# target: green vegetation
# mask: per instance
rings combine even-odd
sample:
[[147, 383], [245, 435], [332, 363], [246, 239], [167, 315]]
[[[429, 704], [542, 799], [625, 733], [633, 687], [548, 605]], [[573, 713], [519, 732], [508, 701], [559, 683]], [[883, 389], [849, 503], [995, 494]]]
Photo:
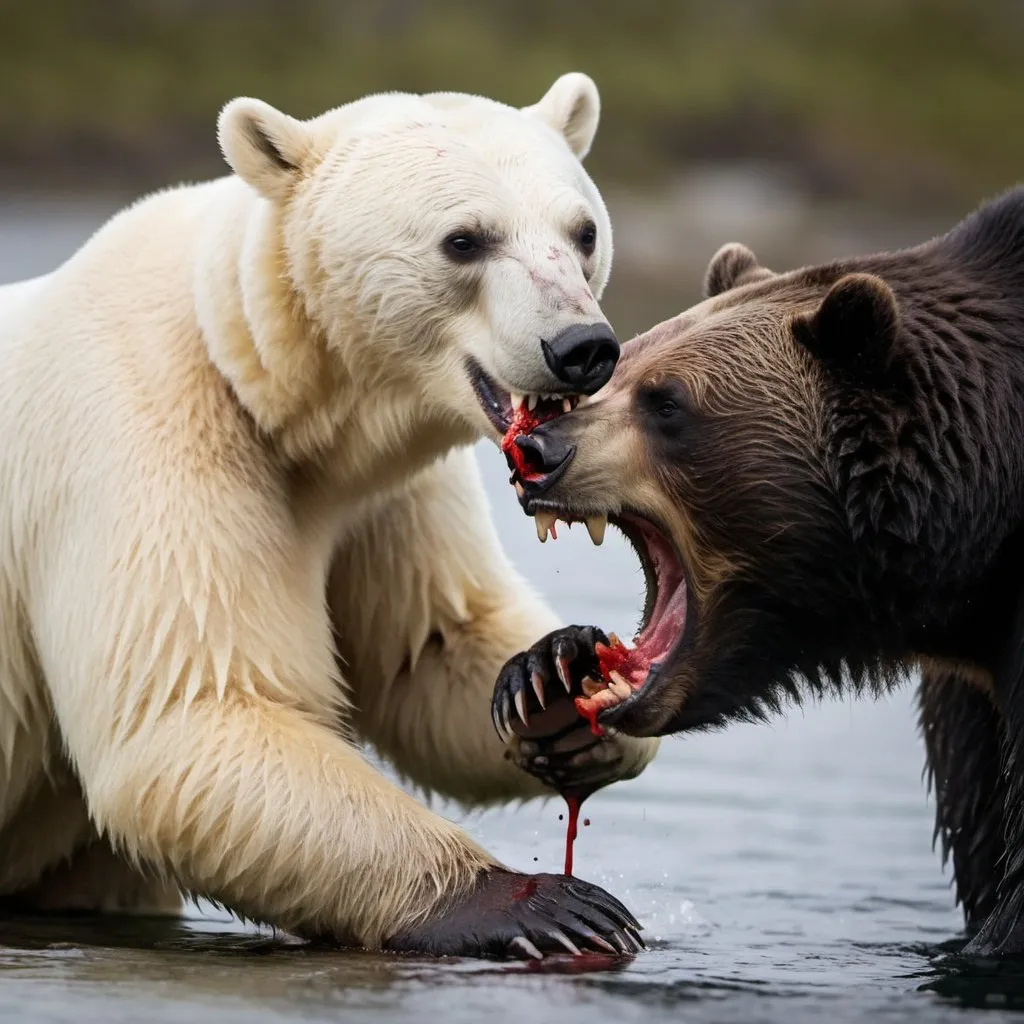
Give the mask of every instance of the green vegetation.
[[256, 94], [299, 115], [309, 115], [375, 89], [468, 89], [516, 103], [532, 102], [562, 70], [584, 69], [599, 81], [606, 118], [592, 162], [604, 181], [655, 181], [684, 160], [763, 159], [784, 161], [803, 174], [809, 187], [841, 195], [866, 194], [905, 204], [976, 198], [1024, 176], [1024, 6], [1015, 0], [614, 0], [445, 0], [378, 0], [348, 3], [313, 0], [2, 0], [0, 15], [0, 173], [10, 183], [103, 181], [160, 182], [182, 175], [209, 175], [219, 168], [212, 132], [218, 107], [234, 94]]

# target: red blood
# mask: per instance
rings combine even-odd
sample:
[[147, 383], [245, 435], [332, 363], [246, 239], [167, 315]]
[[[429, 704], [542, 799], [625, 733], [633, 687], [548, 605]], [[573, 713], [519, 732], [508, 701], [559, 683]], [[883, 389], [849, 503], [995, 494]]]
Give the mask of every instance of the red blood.
[[594, 703], [591, 698], [579, 697], [575, 697], [574, 702], [577, 710], [581, 717], [589, 721], [592, 734], [599, 737], [604, 735], [604, 728], [597, 722], [597, 717], [602, 709], [601, 705]]
[[533, 430], [541, 422], [529, 408], [525, 400], [515, 413], [501, 443], [501, 450], [513, 463], [521, 478], [528, 479], [535, 474], [527, 466], [523, 450], [514, 443], [519, 434], [526, 434]]
[[581, 802], [581, 798], [575, 795], [564, 794], [568, 809], [568, 817], [566, 837], [564, 875], [571, 876], [573, 872], [573, 845], [577, 837], [578, 830], [577, 825]]
[[513, 901], [519, 902], [528, 898], [536, 892], [538, 885], [537, 879], [533, 878], [528, 878], [522, 888], [515, 893], [512, 897]]
[[616, 637], [610, 646], [600, 643], [595, 644], [595, 652], [597, 656], [601, 675], [604, 680], [609, 681], [611, 671], [617, 671], [621, 673], [629, 659], [631, 651]]

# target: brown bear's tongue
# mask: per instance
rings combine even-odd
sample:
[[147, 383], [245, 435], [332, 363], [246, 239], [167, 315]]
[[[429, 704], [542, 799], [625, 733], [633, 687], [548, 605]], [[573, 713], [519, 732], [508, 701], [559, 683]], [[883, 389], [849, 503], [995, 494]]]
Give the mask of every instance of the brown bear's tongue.
[[[627, 647], [612, 633], [609, 645], [598, 643], [595, 648], [602, 683], [585, 680], [584, 685], [585, 696], [574, 698], [578, 713], [590, 722], [592, 733], [602, 736], [603, 730], [597, 720], [603, 710], [616, 706], [644, 685], [653, 664], [664, 660], [683, 633], [687, 614], [687, 589], [684, 571], [670, 544], [663, 535], [645, 522], [640, 528], [650, 561], [657, 578], [657, 594], [654, 608], [647, 624], [636, 638], [634, 648]], [[637, 527], [641, 521], [637, 520], [632, 524]]]

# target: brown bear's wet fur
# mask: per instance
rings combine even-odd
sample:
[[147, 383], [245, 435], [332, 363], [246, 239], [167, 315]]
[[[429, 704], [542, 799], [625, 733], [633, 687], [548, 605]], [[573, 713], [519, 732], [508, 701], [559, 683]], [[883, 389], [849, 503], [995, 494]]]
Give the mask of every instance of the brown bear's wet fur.
[[616, 724], [626, 732], [664, 734], [764, 716], [804, 690], [884, 689], [922, 666], [921, 717], [938, 807], [936, 832], [952, 861], [975, 952], [1024, 952], [1024, 415], [1024, 187], [979, 209], [947, 234], [915, 248], [775, 275], [740, 245], [725, 246], [708, 268], [706, 301], [627, 344], [614, 379], [595, 401], [543, 428], [546, 442], [576, 454], [557, 482], [525, 504], [585, 513], [632, 511], [658, 523], [682, 555], [690, 585], [690, 611], [680, 644]]

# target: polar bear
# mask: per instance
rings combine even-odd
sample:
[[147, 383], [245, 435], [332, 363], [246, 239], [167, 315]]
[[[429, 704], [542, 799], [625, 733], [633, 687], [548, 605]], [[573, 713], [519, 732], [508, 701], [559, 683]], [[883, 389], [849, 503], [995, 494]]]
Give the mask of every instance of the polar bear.
[[[0, 288], [0, 893], [7, 908], [169, 910], [183, 889], [296, 933], [361, 946], [442, 953], [539, 955], [555, 949], [637, 949], [636, 920], [604, 891], [573, 878], [517, 874], [377, 772], [358, 747], [369, 742], [409, 780], [472, 805], [550, 793], [490, 728], [489, 692], [504, 661], [559, 624], [502, 553], [468, 444], [485, 435], [498, 439], [521, 402], [553, 414], [608, 380], [618, 348], [597, 303], [610, 271], [611, 231], [603, 201], [581, 164], [597, 128], [600, 101], [590, 78], [570, 73], [527, 109], [464, 94], [372, 95], [303, 123], [253, 98], [229, 102], [219, 120], [219, 142], [233, 175], [156, 194], [119, 213], [53, 274]], [[562, 766], [608, 780], [636, 775], [653, 756], [654, 741], [613, 737]]]

